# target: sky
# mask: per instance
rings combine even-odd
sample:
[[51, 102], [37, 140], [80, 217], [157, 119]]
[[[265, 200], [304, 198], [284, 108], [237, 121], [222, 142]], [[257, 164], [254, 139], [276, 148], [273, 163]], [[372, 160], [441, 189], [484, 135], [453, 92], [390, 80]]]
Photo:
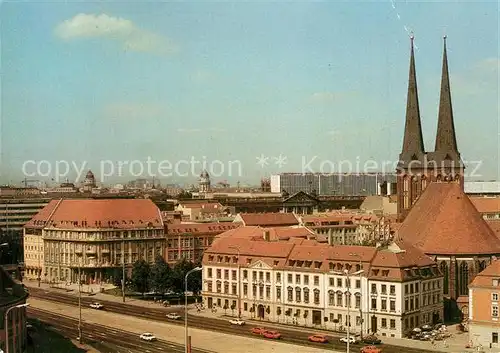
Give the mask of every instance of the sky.
[[260, 178], [282, 172], [393, 171], [402, 145], [409, 63], [410, 33], [414, 33], [420, 108], [426, 150], [433, 150], [437, 120], [443, 41], [446, 34], [457, 141], [470, 178], [485, 180], [499, 179], [499, 2], [427, 1], [387, 1], [354, 2], [258, 1], [104, 2], [2, 2], [1, 7], [1, 69], [0, 182], [18, 184], [23, 180], [81, 181], [89, 168], [102, 183], [122, 182], [140, 177], [161, 179], [162, 183], [190, 183], [206, 168], [213, 180], [257, 184]]

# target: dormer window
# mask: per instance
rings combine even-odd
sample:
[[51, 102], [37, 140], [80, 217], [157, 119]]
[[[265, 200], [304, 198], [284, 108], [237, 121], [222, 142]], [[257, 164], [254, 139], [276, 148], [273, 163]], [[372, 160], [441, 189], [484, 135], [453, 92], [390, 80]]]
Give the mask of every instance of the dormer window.
[[382, 270], [382, 276], [387, 277], [389, 274], [389, 270]]
[[209, 261], [212, 262], [214, 261], [214, 256], [213, 255], [209, 255], [208, 258]]
[[416, 154], [414, 154], [411, 156], [411, 160], [414, 160], [412, 161], [418, 160], [418, 158]]
[[380, 275], [379, 274], [379, 270], [378, 269], [374, 269], [373, 271], [373, 275], [376, 276]]
[[315, 262], [315, 267], [316, 269], [320, 269], [322, 262]]
[[251, 264], [252, 260], [251, 258], [248, 258], [246, 262], [248, 263], [246, 264]]

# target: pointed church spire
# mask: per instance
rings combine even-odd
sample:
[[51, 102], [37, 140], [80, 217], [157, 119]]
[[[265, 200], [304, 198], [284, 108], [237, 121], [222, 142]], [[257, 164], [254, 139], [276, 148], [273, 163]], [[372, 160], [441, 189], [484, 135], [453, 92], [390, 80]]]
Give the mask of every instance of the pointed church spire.
[[443, 55], [442, 72], [440, 98], [437, 129], [435, 149], [436, 152], [458, 152], [453, 115], [450, 87], [448, 66], [446, 42], [446, 36], [444, 36], [444, 44]]
[[414, 51], [414, 37], [412, 33], [410, 37], [411, 43], [411, 51], [408, 86], [407, 100], [406, 117], [404, 137], [402, 151], [402, 155], [408, 156], [409, 155], [413, 156], [414, 155], [418, 156], [424, 153], [424, 147], [421, 124], [419, 106], [417, 85], [415, 64]]

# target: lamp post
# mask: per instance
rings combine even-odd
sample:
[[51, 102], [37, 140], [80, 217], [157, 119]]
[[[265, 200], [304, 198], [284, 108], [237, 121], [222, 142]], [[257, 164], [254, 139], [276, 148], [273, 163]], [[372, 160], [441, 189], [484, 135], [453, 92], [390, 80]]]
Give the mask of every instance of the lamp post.
[[185, 299], [185, 306], [184, 310], [185, 314], [185, 353], [190, 353], [190, 345], [188, 341], [188, 318], [187, 303], [188, 277], [191, 273], [197, 272], [202, 270], [202, 268], [200, 267], [196, 267], [186, 273], [185, 278], [185, 293], [184, 291]]
[[20, 304], [9, 308], [5, 313], [4, 323], [5, 329], [5, 333], [6, 349], [6, 353], [9, 353], [9, 347], [10, 349], [9, 340], [8, 320], [8, 316], [9, 312], [15, 309], [21, 308], [29, 306], [29, 303], [23, 303], [25, 304]]
[[355, 272], [351, 274], [349, 272], [346, 268], [343, 272], [338, 272], [334, 271], [333, 273], [337, 275], [345, 275], [347, 279], [347, 285], [348, 283], [347, 290], [347, 331], [347, 351], [345, 352], [349, 353], [350, 351], [350, 322], [351, 324], [350, 315], [350, 308], [351, 304], [350, 291], [350, 276], [354, 276], [360, 274], [364, 272], [364, 270], [360, 270]]
[[81, 325], [82, 321], [82, 317], [81, 298], [81, 259], [80, 257], [78, 264], [78, 301], [79, 313], [78, 330], [79, 334], [78, 339], [81, 345], [82, 341], [82, 327]]
[[124, 304], [125, 302], [125, 242], [126, 241], [122, 240], [122, 300]]
[[237, 296], [238, 302], [238, 319], [241, 319], [241, 282], [240, 259], [240, 251], [238, 247], [234, 246], [230, 246], [229, 248], [231, 249], [235, 249], [237, 252], [237, 261], [238, 283], [237, 294], [239, 295]]

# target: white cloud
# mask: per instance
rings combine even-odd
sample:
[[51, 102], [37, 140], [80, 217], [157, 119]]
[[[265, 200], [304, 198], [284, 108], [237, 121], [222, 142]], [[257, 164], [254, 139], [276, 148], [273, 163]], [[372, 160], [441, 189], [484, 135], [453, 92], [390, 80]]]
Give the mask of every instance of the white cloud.
[[122, 18], [114, 17], [104, 14], [97, 15], [80, 13], [72, 18], [64, 21], [57, 26], [54, 31], [55, 35], [64, 40], [72, 40], [80, 38], [104, 38], [114, 40], [121, 42], [125, 50], [144, 52], [154, 52], [164, 54], [176, 52], [177, 48], [170, 42], [166, 39], [156, 34], [142, 29], [136, 26], [132, 21]]
[[146, 118], [157, 117], [165, 113], [164, 107], [158, 104], [154, 103], [115, 103], [107, 105], [104, 109], [104, 113], [106, 117], [113, 119], [127, 119]]

